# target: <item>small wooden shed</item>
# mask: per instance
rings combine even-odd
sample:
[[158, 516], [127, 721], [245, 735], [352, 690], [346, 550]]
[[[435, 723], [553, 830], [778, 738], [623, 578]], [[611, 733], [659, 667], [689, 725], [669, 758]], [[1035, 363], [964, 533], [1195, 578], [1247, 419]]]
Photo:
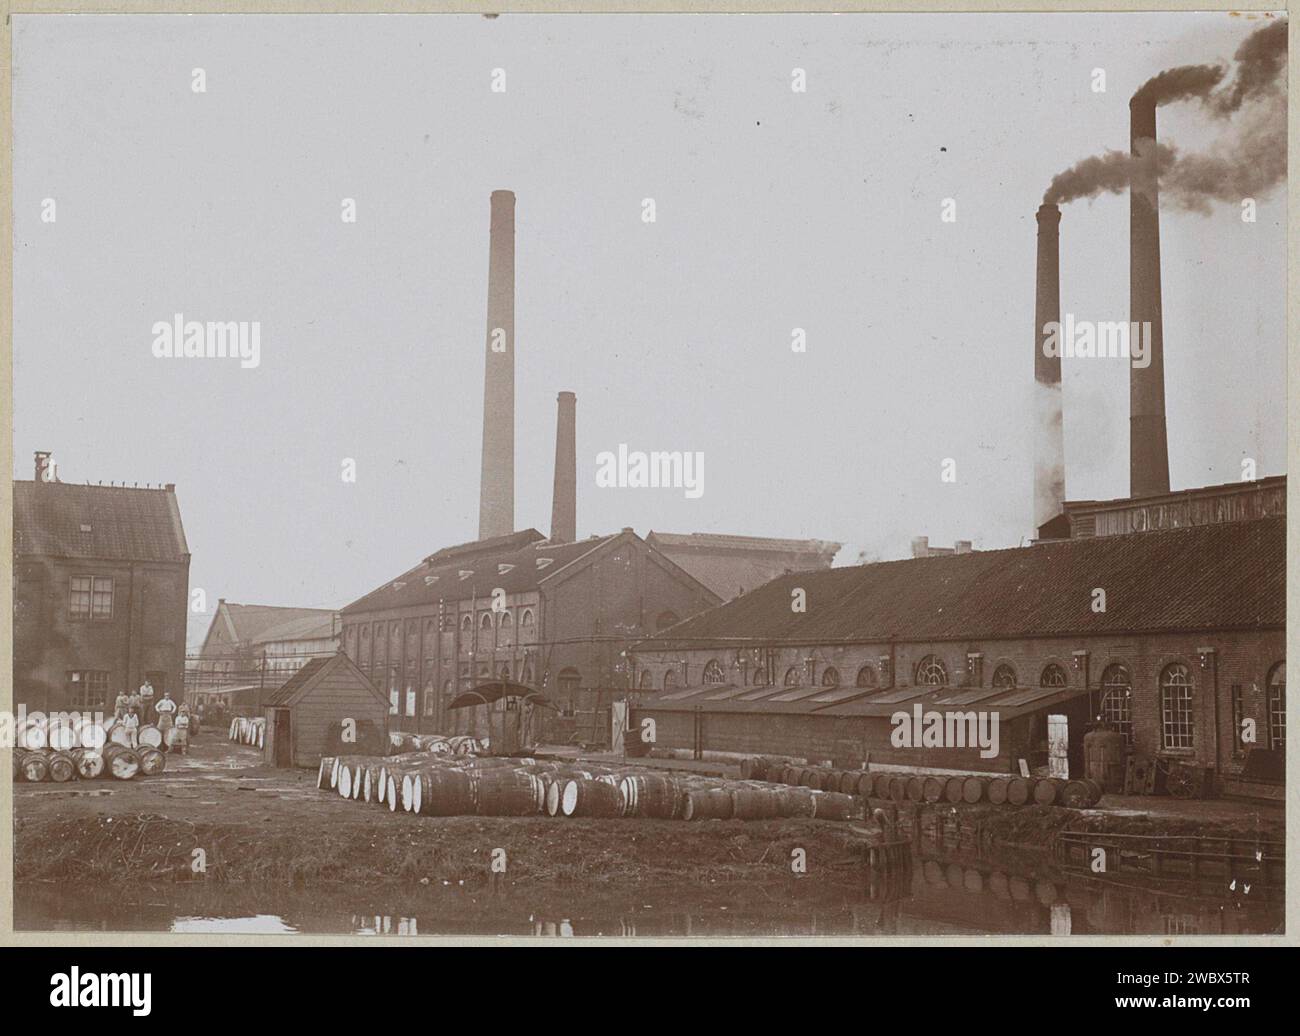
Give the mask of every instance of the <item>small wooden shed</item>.
[[264, 745], [265, 763], [280, 767], [317, 767], [321, 756], [335, 746], [340, 728], [350, 725], [358, 740], [386, 742], [389, 705], [387, 698], [344, 653], [312, 658], [281, 687], [263, 701], [266, 724]]

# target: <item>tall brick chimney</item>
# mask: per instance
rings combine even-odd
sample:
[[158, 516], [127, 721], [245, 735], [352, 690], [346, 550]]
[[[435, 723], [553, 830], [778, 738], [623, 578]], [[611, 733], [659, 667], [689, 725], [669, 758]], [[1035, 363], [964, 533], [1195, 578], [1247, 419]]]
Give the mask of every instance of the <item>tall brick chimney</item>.
[[479, 539], [511, 534], [514, 530], [514, 380], [515, 346], [514, 309], [515, 195], [511, 191], [497, 190], [491, 196], [490, 243], [486, 340], [479, 529]]
[[570, 391], [561, 391], [558, 395], [552, 520], [550, 537], [553, 542], [576, 542], [576, 395]]
[[1038, 209], [1034, 352], [1034, 512], [1034, 533], [1064, 512], [1065, 478], [1063, 435], [1063, 406], [1060, 351], [1054, 356], [1046, 356], [1044, 326], [1049, 323], [1060, 324], [1059, 241], [1060, 209], [1054, 204], [1043, 204]]
[[1165, 407], [1157, 156], [1156, 111], [1154, 103], [1135, 97], [1130, 103], [1130, 141], [1133, 170], [1130, 185], [1130, 334], [1141, 335], [1144, 325], [1150, 324], [1150, 362], [1144, 369], [1130, 365], [1130, 496], [1139, 497], [1169, 492], [1168, 446]]

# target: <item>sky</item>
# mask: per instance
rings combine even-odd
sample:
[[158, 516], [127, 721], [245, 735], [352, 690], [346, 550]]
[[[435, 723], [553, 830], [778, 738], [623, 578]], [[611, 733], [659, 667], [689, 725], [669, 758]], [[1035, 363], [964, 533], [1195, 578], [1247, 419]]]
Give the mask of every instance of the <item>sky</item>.
[[[191, 641], [200, 640], [218, 601], [340, 608], [444, 546], [476, 538], [490, 191], [516, 192], [516, 527], [549, 530], [557, 391], [577, 392], [579, 537], [623, 529], [819, 538], [845, 543], [838, 562], [906, 556], [912, 536], [997, 549], [1031, 537], [1035, 210], [1050, 177], [1083, 156], [1128, 145], [1128, 96], [1153, 73], [1175, 64], [1226, 61], [1257, 22], [1225, 13], [776, 16], [14, 16], [14, 478], [31, 478], [33, 450], [53, 450], [63, 481], [174, 483], [192, 556], [191, 587], [205, 590], [209, 610], [191, 615]], [[1257, 222], [1243, 223], [1238, 206], [1162, 214], [1166, 387], [1172, 488], [1236, 481], [1248, 456], [1261, 476], [1285, 472], [1285, 190], [1259, 198]], [[1128, 372], [1122, 360], [1064, 360], [1066, 498], [1113, 498], [1128, 493]], [[1127, 197], [1066, 205], [1061, 226], [1061, 309], [1085, 320], [1128, 320]], [[154, 357], [152, 325], [180, 313], [192, 320], [261, 322], [261, 363]], [[704, 490], [597, 487], [597, 454], [619, 447], [704, 453]], [[1187, 151], [1210, 147], [1223, 128], [1190, 103], [1160, 109], [1160, 138]], [[341, 220], [342, 199], [356, 199], [356, 223]], [[805, 330], [807, 352], [791, 350], [793, 329]], [[791, 90], [793, 69], [804, 69], [806, 92]]]

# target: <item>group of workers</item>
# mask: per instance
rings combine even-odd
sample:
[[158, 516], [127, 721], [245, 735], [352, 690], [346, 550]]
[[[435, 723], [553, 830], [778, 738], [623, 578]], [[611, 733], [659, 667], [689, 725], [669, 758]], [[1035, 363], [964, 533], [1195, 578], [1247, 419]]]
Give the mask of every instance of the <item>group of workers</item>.
[[137, 734], [141, 725], [152, 722], [163, 735], [163, 751], [177, 750], [182, 755], [187, 753], [190, 734], [193, 724], [188, 703], [178, 705], [167, 690], [155, 703], [155, 691], [148, 677], [137, 692], [128, 695], [124, 690], [116, 697], [114, 708], [114, 719], [126, 732], [132, 747], [137, 747]]

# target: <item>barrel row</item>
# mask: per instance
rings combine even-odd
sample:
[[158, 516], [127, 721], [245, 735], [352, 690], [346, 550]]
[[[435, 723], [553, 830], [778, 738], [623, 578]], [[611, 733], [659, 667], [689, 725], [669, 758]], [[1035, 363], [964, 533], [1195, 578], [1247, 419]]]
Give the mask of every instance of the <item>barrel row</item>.
[[1061, 898], [1061, 890], [1052, 882], [1044, 879], [1032, 880], [998, 871], [987, 871], [953, 862], [945, 863], [931, 859], [922, 863], [922, 874], [927, 884], [937, 888], [963, 889], [972, 893], [990, 893], [999, 898], [1025, 902], [1035, 899], [1044, 906], [1051, 906]]
[[1100, 801], [1105, 790], [1099, 782], [1089, 779], [1029, 778], [1017, 776], [948, 776], [801, 766], [773, 757], [750, 757], [741, 762], [741, 776], [759, 780], [894, 801], [1011, 805], [1059, 805], [1071, 808], [1088, 808]]
[[415, 752], [425, 752], [441, 755], [466, 756], [476, 755], [487, 750], [489, 741], [466, 735], [413, 734], [396, 730], [388, 735], [393, 752], [400, 754]]
[[265, 717], [248, 717], [238, 716], [232, 718], [229, 730], [229, 740], [233, 742], [263, 748], [265, 736]]
[[774, 785], [760, 780], [733, 780], [692, 775], [671, 775], [635, 768], [529, 760], [436, 756], [418, 752], [380, 758], [361, 756], [322, 757], [318, 775], [318, 788], [336, 791], [340, 796], [422, 815], [547, 816], [640, 817], [677, 820], [803, 818], [845, 821], [862, 817], [862, 803], [851, 795], [807, 787]]
[[52, 723], [48, 717], [41, 720], [28, 719], [23, 722], [16, 732], [15, 743], [17, 748], [35, 751], [47, 749], [66, 752], [78, 748], [97, 750], [103, 747], [109, 738], [105, 724], [99, 721], [86, 718], [77, 713], [71, 713], [66, 722], [62, 717]]
[[68, 751], [15, 749], [13, 755], [13, 776], [15, 780], [34, 783], [47, 782], [61, 783], [77, 779], [89, 780], [106, 777], [127, 781], [137, 776], [152, 776], [162, 772], [165, 766], [166, 756], [157, 747], [145, 746], [134, 749], [109, 741], [102, 749], [75, 748]]

